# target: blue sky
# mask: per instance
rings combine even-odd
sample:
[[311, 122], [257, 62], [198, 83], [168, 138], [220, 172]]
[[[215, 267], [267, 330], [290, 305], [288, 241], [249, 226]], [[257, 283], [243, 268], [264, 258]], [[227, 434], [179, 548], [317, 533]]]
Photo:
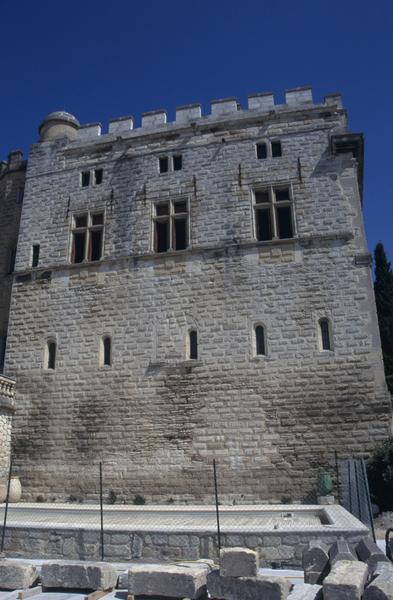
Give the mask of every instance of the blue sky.
[[82, 123], [101, 121], [105, 130], [109, 118], [132, 114], [138, 123], [141, 112], [165, 107], [171, 120], [176, 106], [192, 102], [201, 102], [207, 112], [211, 99], [235, 96], [245, 107], [247, 94], [262, 91], [274, 91], [277, 102], [282, 102], [284, 89], [304, 85], [312, 85], [315, 101], [321, 101], [326, 93], [340, 91], [349, 114], [350, 129], [354, 132], [364, 131], [366, 144], [365, 179], [365, 220], [370, 250], [379, 240], [383, 242], [393, 263], [393, 195], [390, 175], [393, 167], [393, 0], [289, 0], [272, 1], [262, 0], [171, 0], [110, 0], [50, 0], [0, 0], [0, 158], [4, 159], [11, 149], [21, 148], [27, 154], [29, 144], [37, 140], [37, 128], [44, 116], [53, 110], [64, 109], [76, 115]]

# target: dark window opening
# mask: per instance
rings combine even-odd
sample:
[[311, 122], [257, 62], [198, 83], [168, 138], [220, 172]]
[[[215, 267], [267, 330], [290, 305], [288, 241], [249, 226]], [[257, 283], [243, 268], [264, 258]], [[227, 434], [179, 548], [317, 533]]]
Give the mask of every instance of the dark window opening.
[[278, 206], [277, 209], [277, 220], [278, 236], [281, 240], [286, 239], [293, 237], [291, 207], [289, 206]]
[[198, 350], [197, 331], [193, 330], [189, 332], [189, 348], [190, 352], [189, 353], [189, 358], [191, 359], [195, 359], [195, 361], [198, 357]]
[[271, 144], [272, 153], [272, 157], [280, 157], [282, 156], [282, 152], [281, 143], [280, 141], [273, 141]]
[[156, 216], [165, 216], [169, 214], [169, 207], [168, 203], [162, 203], [156, 205]]
[[56, 343], [53, 341], [49, 341], [47, 345], [48, 354], [48, 358], [47, 367], [49, 369], [55, 370], [56, 356]]
[[103, 169], [101, 168], [97, 169], [96, 168], [94, 172], [95, 176], [95, 183], [96, 185], [100, 185], [102, 183], [103, 179]]
[[276, 188], [275, 191], [275, 197], [277, 202], [287, 201], [291, 201], [290, 200], [289, 188]]
[[90, 171], [83, 171], [81, 175], [81, 181], [82, 187], [88, 187], [90, 183]]
[[103, 364], [106, 365], [110, 366], [111, 364], [111, 338], [106, 336], [103, 340]]
[[164, 173], [168, 172], [169, 168], [169, 164], [168, 157], [161, 157], [159, 160], [159, 171], [160, 173]]
[[73, 240], [72, 263], [80, 263], [84, 261], [85, 255], [86, 232], [82, 232], [78, 233], [75, 232], [73, 236]]
[[187, 233], [186, 229], [187, 225], [187, 221], [185, 217], [181, 219], [175, 219], [173, 229], [173, 246], [174, 250], [183, 250], [187, 248]]
[[102, 229], [97, 230], [92, 230], [90, 233], [90, 245], [89, 260], [96, 261], [101, 259], [102, 249]]
[[174, 156], [173, 157], [173, 167], [174, 171], [177, 171], [182, 169], [182, 155], [176, 155]]
[[8, 273], [10, 274], [14, 273], [15, 268], [16, 254], [16, 248], [12, 248], [10, 249], [9, 258], [9, 268]]
[[272, 240], [272, 236], [271, 221], [270, 208], [266, 208], [262, 209], [258, 209], [256, 212], [257, 230], [257, 239], [260, 241]]
[[331, 350], [330, 332], [329, 327], [329, 323], [328, 319], [322, 319], [319, 321], [320, 327], [321, 336], [322, 348], [324, 350]]
[[16, 202], [17, 204], [21, 204], [23, 203], [24, 193], [24, 188], [20, 188], [17, 190], [16, 197]]
[[256, 145], [257, 151], [257, 158], [260, 159], [266, 159], [267, 157], [267, 148], [266, 143], [260, 143]]
[[155, 250], [159, 253], [168, 251], [169, 247], [169, 237], [168, 233], [169, 227], [169, 222], [167, 221], [161, 222], [163, 221], [156, 221], [155, 226]]
[[255, 194], [255, 203], [258, 204], [262, 203], [266, 203], [270, 202], [270, 198], [269, 193], [268, 191], [256, 191]]
[[75, 228], [87, 227], [87, 215], [83, 215], [81, 216], [75, 216]]
[[265, 341], [264, 330], [263, 326], [259, 325], [255, 327], [255, 343], [256, 355], [265, 355]]
[[187, 213], [187, 203], [184, 201], [180, 202], [176, 202], [174, 205], [174, 211], [176, 214], [181, 213]]
[[278, 206], [277, 209], [277, 216], [278, 238], [283, 239], [292, 238], [293, 236], [292, 222], [291, 211], [291, 206]]
[[7, 334], [2, 334], [4, 335], [0, 335], [0, 373], [2, 373], [4, 369], [5, 358], [6, 346]]
[[103, 225], [104, 221], [104, 217], [103, 213], [98, 213], [100, 214], [93, 214], [92, 217], [92, 225], [94, 226], [99, 225]]
[[32, 267], [34, 268], [38, 266], [39, 261], [40, 245], [33, 245], [32, 252]]

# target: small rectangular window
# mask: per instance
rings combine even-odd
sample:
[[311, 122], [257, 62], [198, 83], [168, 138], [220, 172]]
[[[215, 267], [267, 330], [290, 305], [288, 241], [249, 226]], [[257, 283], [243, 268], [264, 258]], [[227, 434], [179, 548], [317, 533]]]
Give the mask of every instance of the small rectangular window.
[[14, 247], [9, 250], [9, 258], [8, 273], [10, 274], [14, 273], [15, 268], [16, 254], [16, 248]]
[[32, 252], [32, 267], [34, 268], [38, 266], [39, 261], [40, 245], [36, 244], [38, 245], [33, 245]]
[[83, 171], [81, 175], [81, 183], [82, 187], [88, 187], [90, 184], [90, 171]]
[[256, 210], [257, 224], [257, 239], [260, 241], [266, 241], [272, 239], [271, 221], [271, 213], [270, 208], [264, 208]]
[[6, 334], [2, 334], [1, 336], [0, 334], [0, 373], [2, 373], [3, 372], [5, 359], [6, 345], [7, 336]]
[[156, 204], [156, 216], [164, 216], [169, 215], [169, 204], [167, 203]]
[[104, 217], [103, 213], [92, 214], [92, 225], [95, 226], [99, 225], [103, 225], [104, 219]]
[[74, 221], [75, 219], [75, 228], [83, 228], [87, 226], [87, 215], [84, 215], [80, 216], [75, 216]]
[[271, 144], [272, 157], [281, 157], [282, 155], [281, 141], [273, 141]]
[[73, 252], [72, 257], [73, 255], [72, 263], [82, 263], [85, 257], [86, 237], [86, 232], [81, 232], [79, 233], [74, 233], [73, 238]]
[[96, 168], [94, 172], [95, 180], [95, 185], [99, 185], [102, 183], [103, 179], [103, 169], [101, 168], [97, 169]]
[[155, 251], [159, 253], [168, 251], [169, 247], [169, 219], [164, 221], [157, 221], [155, 224]]
[[188, 204], [186, 200], [179, 200], [155, 204], [155, 212], [153, 216], [154, 226], [154, 250], [157, 252], [165, 252], [169, 250], [185, 250], [188, 246]]
[[173, 231], [173, 250], [183, 250], [187, 248], [187, 221], [185, 217], [180, 219], [178, 218], [174, 220]]
[[292, 238], [293, 236], [292, 226], [291, 207], [289, 206], [277, 206], [277, 215], [278, 237], [281, 239]]
[[270, 198], [269, 193], [268, 191], [256, 191], [254, 195], [255, 195], [255, 203], [258, 204], [262, 203], [266, 203], [270, 202]]
[[173, 170], [176, 171], [181, 170], [182, 168], [182, 155], [174, 155], [173, 158]]
[[277, 202], [289, 201], [290, 197], [289, 188], [275, 188], [275, 198]]
[[168, 172], [169, 168], [169, 164], [168, 157], [160, 157], [159, 160], [159, 171], [160, 173], [164, 173]]
[[257, 158], [260, 159], [266, 159], [267, 157], [267, 148], [266, 143], [259, 143], [256, 145], [257, 151]]
[[101, 259], [102, 249], [102, 240], [103, 232], [101, 228], [97, 230], [92, 230], [90, 233], [90, 238], [89, 261], [96, 261]]

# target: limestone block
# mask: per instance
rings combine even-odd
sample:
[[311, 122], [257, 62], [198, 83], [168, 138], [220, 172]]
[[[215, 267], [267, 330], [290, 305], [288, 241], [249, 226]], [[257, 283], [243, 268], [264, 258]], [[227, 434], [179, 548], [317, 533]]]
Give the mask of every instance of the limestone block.
[[34, 584], [38, 577], [38, 573], [35, 567], [27, 562], [15, 562], [4, 560], [0, 560], [0, 588], [8, 589], [11, 590], [28, 588]]
[[312, 585], [305, 583], [303, 584], [295, 585], [288, 597], [288, 600], [322, 600], [322, 586], [317, 584]]
[[106, 590], [115, 587], [117, 582], [117, 574], [113, 566], [109, 563], [72, 561], [59, 561], [44, 562], [41, 569], [41, 578], [43, 587], [50, 588], [66, 588], [100, 590]]
[[328, 547], [321, 542], [310, 542], [309, 548], [303, 553], [302, 562], [304, 573], [304, 579], [305, 583], [312, 584], [322, 583], [323, 579], [329, 573], [329, 560]]
[[331, 547], [329, 551], [330, 562], [332, 566], [339, 561], [357, 561], [357, 558], [354, 553], [350, 548], [347, 542], [343, 540], [337, 540]]
[[385, 570], [368, 585], [363, 596], [364, 600], [393, 600], [393, 571]]
[[335, 563], [330, 573], [325, 579], [323, 583], [323, 596], [324, 600], [361, 600], [368, 574], [368, 569], [366, 564], [360, 561], [342, 560]]
[[237, 600], [240, 598], [247, 598], [247, 600], [261, 600], [262, 598], [266, 600], [283, 600], [287, 598], [291, 585], [285, 578], [279, 577], [269, 577], [260, 575], [255, 578], [245, 577], [221, 577], [219, 570], [215, 570], [207, 575], [207, 586], [209, 594], [213, 598], [218, 598], [228, 600]]
[[370, 538], [366, 538], [361, 540], [356, 547], [356, 551], [360, 560], [367, 563], [369, 567], [373, 567], [375, 565], [379, 562], [388, 562], [388, 558], [384, 553]]
[[128, 572], [128, 588], [129, 594], [136, 595], [153, 595], [169, 597], [175, 597], [196, 599], [205, 594], [206, 590], [206, 581], [207, 569], [181, 566], [170, 564], [152, 564], [142, 565], [136, 564], [131, 566]]
[[393, 572], [393, 565], [389, 560], [386, 562], [384, 561], [378, 562], [370, 568], [369, 566], [369, 570], [370, 572], [373, 577], [376, 577], [386, 571]]
[[256, 552], [247, 548], [236, 548], [223, 548], [220, 552], [220, 575], [224, 577], [256, 577], [259, 566], [258, 556]]

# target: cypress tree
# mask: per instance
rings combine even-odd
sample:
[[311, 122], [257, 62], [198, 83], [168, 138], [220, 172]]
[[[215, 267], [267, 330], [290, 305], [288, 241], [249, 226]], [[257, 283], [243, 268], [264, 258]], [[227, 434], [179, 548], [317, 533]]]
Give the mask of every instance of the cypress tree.
[[378, 317], [385, 373], [389, 390], [393, 395], [393, 273], [390, 262], [387, 259], [383, 244], [379, 242], [376, 246], [374, 254], [375, 264], [375, 278], [374, 287]]

